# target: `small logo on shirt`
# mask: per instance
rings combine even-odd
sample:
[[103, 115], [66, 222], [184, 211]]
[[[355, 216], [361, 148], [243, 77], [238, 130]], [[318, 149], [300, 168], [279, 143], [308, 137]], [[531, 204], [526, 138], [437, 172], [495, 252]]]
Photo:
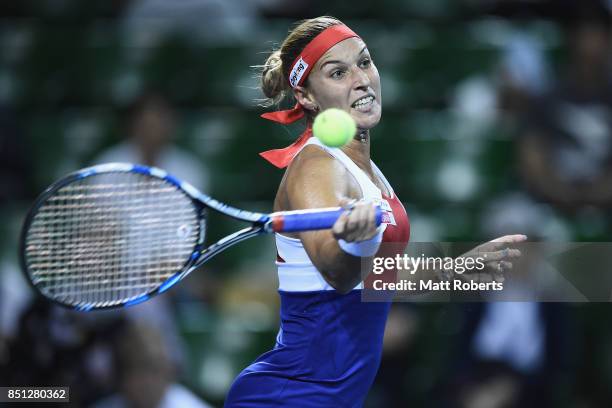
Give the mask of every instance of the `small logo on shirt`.
[[392, 212], [389, 212], [383, 211], [382, 216], [382, 223], [386, 224], [397, 225], [395, 221], [395, 219]]
[[381, 207], [382, 211], [383, 211], [382, 216], [382, 223], [394, 225], [394, 226], [397, 225], [394, 217], [392, 208], [388, 201], [383, 199], [375, 199], [374, 202]]

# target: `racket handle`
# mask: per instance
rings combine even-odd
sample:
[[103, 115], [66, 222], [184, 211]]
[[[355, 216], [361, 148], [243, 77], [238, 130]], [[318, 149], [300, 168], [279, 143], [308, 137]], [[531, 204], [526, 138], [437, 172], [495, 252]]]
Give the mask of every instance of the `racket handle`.
[[[271, 223], [271, 230], [274, 232], [294, 232], [316, 230], [327, 229], [331, 229], [339, 217], [347, 210], [340, 207], [326, 209], [310, 210], [287, 211], [274, 213], [270, 215]], [[376, 225], [379, 226], [382, 222], [382, 211], [380, 206], [376, 206]]]

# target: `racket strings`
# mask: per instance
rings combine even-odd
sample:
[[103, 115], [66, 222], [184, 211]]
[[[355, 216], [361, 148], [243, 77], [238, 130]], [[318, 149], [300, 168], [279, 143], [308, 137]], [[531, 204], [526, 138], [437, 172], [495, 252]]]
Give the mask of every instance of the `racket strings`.
[[118, 304], [150, 292], [183, 267], [193, 251], [200, 233], [198, 215], [191, 199], [174, 186], [161, 179], [135, 173], [110, 173], [95, 175], [75, 181], [59, 189], [42, 205], [32, 221], [26, 240], [26, 257], [33, 282], [47, 295], [70, 304], [108, 305]]

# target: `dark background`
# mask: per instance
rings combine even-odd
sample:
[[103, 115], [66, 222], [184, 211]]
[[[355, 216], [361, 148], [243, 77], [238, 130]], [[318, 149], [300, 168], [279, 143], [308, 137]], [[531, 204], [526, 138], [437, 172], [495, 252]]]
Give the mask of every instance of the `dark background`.
[[[413, 241], [484, 241], [506, 233], [526, 233], [532, 240], [609, 241], [611, 237], [612, 169], [612, 99], [610, 75], [610, 7], [605, 2], [460, 0], [298, 1], [269, 0], [113, 1], [48, 0], [11, 2], [0, 7], [0, 385], [71, 385], [74, 406], [87, 406], [111, 394], [125, 392], [123, 372], [157, 358], [167, 361], [171, 374], [159, 383], [178, 382], [214, 406], [220, 405], [232, 380], [243, 367], [273, 345], [278, 323], [274, 241], [269, 237], [247, 242], [220, 255], [152, 306], [140, 305], [142, 311], [86, 317], [38, 302], [20, 275], [17, 253], [19, 229], [30, 202], [50, 183], [67, 173], [117, 153], [107, 149], [125, 142], [153, 150], [140, 161], [156, 164], [161, 151], [179, 150], [187, 176], [216, 199], [247, 209], [269, 211], [282, 173], [256, 155], [261, 151], [289, 144], [300, 132], [299, 126], [284, 128], [259, 118], [257, 69], [296, 20], [327, 14], [340, 18], [366, 41], [382, 78], [383, 118], [372, 134], [372, 155], [409, 211]], [[395, 304], [387, 329], [383, 362], [366, 407], [511, 407], [515, 406], [612, 407], [612, 335], [608, 303], [489, 305], [488, 304]], [[515, 336], [518, 351], [509, 351], [501, 345], [509, 336], [492, 337], [483, 347], [478, 333], [504, 333]], [[216, 238], [237, 228], [233, 222], [219, 219], [209, 234]], [[139, 131], [162, 128], [159, 140], [139, 139]], [[134, 339], [132, 352], [121, 349], [124, 335]], [[162, 351], [142, 346], [158, 336]], [[145, 357], [124, 362], [138, 349]]]

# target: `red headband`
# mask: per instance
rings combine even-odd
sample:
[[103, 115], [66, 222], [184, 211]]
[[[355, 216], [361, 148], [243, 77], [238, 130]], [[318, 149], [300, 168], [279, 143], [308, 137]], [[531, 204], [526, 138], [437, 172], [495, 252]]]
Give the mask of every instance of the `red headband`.
[[[359, 36], [344, 24], [338, 24], [327, 28], [311, 40], [292, 64], [288, 80], [291, 87], [301, 86], [316, 63], [329, 49], [338, 43], [346, 39]], [[283, 149], [275, 149], [260, 153], [260, 155], [277, 167], [282, 168], [286, 167], [312, 134], [309, 127], [293, 144]], [[283, 124], [290, 124], [295, 122], [304, 117], [305, 113], [302, 106], [297, 102], [293, 109], [264, 113], [260, 117]]]
[[292, 64], [288, 80], [292, 88], [302, 85], [311, 70], [324, 53], [336, 44], [346, 39], [359, 36], [344, 24], [338, 24], [327, 28], [320, 33], [311, 40]]

